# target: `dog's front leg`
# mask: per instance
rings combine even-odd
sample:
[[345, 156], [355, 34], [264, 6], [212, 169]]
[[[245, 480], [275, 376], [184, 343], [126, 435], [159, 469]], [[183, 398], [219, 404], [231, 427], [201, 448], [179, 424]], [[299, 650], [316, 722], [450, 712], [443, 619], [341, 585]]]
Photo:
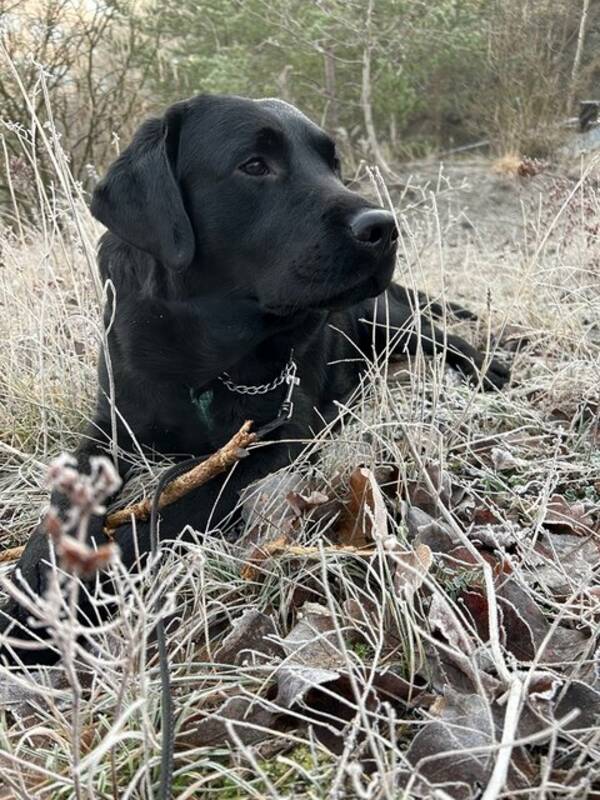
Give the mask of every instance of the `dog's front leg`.
[[[221, 530], [224, 523], [234, 517], [241, 492], [250, 484], [286, 465], [290, 458], [287, 446], [275, 445], [267, 450], [262, 448], [236, 464], [230, 471], [213, 479], [161, 510], [159, 532], [161, 541], [182, 538], [189, 540], [203, 535], [206, 530]], [[49, 541], [47, 533], [42, 522], [34, 532], [17, 567], [20, 574], [14, 581], [18, 587], [24, 579], [36, 595], [41, 595], [46, 591], [48, 584]], [[112, 539], [118, 544], [122, 561], [129, 570], [139, 567], [138, 557], [144, 562], [151, 548], [150, 525], [147, 521], [138, 521], [134, 524], [121, 525], [113, 534]], [[49, 632], [37, 627], [34, 635], [29, 627], [29, 613], [12, 598], [0, 612], [0, 633], [8, 631], [13, 638], [31, 640], [36, 636], [44, 640]], [[59, 657], [54, 648], [41, 646], [35, 649], [15, 648], [18, 657], [25, 664], [53, 664]], [[78, 613], [81, 622], [97, 620], [99, 611], [80, 593]], [[100, 546], [108, 541], [103, 532], [100, 518], [96, 518], [88, 533], [88, 543]], [[8, 649], [0, 647], [0, 654], [8, 661], [12, 660]]]
[[444, 352], [448, 364], [475, 382], [481, 381], [482, 388], [486, 390], [502, 388], [510, 379], [510, 370], [496, 358], [488, 356], [457, 335], [446, 333], [433, 325], [426, 315], [422, 315], [398, 300], [397, 286], [394, 286], [387, 305], [382, 298], [377, 304], [375, 316], [376, 334], [376, 344], [378, 352], [388, 352], [393, 355], [416, 354], [420, 348], [425, 355], [434, 356]]

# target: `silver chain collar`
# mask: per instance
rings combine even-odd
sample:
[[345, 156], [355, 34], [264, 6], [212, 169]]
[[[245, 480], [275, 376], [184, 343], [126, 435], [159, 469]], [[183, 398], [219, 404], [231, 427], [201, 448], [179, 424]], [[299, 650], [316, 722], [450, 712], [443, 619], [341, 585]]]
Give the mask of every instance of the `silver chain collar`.
[[294, 352], [292, 348], [289, 359], [279, 376], [269, 383], [261, 385], [245, 385], [235, 383], [227, 372], [223, 372], [218, 378], [230, 391], [236, 393], [244, 395], [264, 395], [274, 390], [286, 382], [292, 386], [300, 382], [296, 377], [297, 366], [293, 358]]

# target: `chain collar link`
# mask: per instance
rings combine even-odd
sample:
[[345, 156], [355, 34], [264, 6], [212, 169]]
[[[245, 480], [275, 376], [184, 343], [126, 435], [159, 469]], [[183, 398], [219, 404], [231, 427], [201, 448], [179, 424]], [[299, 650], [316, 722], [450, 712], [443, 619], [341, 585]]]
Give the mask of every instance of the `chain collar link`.
[[290, 377], [295, 378], [297, 367], [293, 357], [294, 353], [292, 348], [289, 359], [279, 376], [269, 383], [261, 385], [245, 385], [235, 383], [227, 372], [223, 372], [218, 378], [230, 391], [236, 393], [244, 395], [264, 395], [274, 390], [286, 382], [290, 383]]

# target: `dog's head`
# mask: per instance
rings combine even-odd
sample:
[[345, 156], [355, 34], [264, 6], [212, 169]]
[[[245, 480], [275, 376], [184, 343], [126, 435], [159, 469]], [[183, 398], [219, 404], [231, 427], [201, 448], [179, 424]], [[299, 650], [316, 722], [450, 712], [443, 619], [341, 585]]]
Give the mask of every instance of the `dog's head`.
[[393, 216], [344, 187], [334, 141], [293, 106], [278, 100], [251, 100], [239, 97], [201, 96], [171, 106], [163, 116], [146, 121], [97, 187], [92, 200], [92, 213], [114, 234], [132, 246], [152, 255], [165, 268], [199, 276], [192, 283], [209, 291], [215, 287], [256, 299], [267, 312], [282, 314], [314, 308], [338, 308], [381, 293], [389, 283], [394, 269], [397, 232]]

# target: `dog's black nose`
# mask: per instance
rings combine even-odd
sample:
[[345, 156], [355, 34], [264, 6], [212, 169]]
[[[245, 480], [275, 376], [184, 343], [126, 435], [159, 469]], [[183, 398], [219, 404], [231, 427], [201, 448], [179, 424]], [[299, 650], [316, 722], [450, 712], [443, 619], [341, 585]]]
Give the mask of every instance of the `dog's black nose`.
[[349, 225], [354, 238], [363, 244], [374, 246], [388, 246], [391, 242], [395, 242], [399, 236], [394, 217], [390, 212], [380, 209], [365, 209], [357, 213], [350, 221]]

